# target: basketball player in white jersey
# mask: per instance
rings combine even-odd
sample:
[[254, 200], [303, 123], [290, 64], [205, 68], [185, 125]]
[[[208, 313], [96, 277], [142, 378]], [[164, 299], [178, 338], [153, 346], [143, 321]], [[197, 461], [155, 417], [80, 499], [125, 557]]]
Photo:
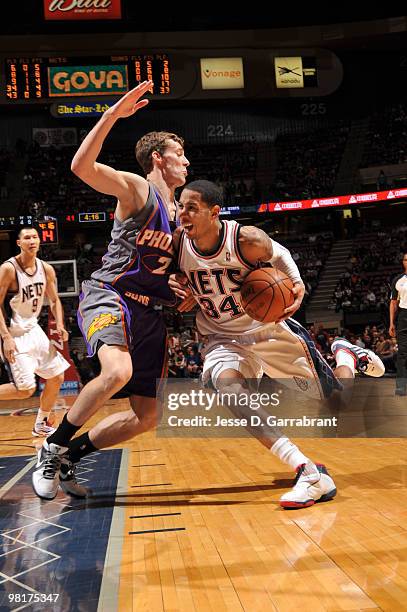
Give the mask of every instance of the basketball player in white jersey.
[[[179, 202], [179, 218], [182, 228], [176, 231], [174, 242], [178, 250], [178, 267], [185, 274], [194, 299], [200, 307], [197, 317], [198, 331], [208, 339], [204, 354], [203, 382], [211, 382], [218, 391], [248, 394], [247, 379], [260, 380], [264, 373], [272, 378], [296, 382], [298, 390], [319, 398], [328, 397], [336, 390], [341, 390], [342, 386], [338, 379], [353, 378], [358, 368], [373, 376], [380, 376], [384, 373], [383, 363], [370, 351], [362, 350], [343, 340], [337, 340], [332, 349], [336, 354], [337, 368], [335, 374], [319, 353], [306, 330], [293, 319], [265, 324], [251, 319], [243, 310], [240, 300], [240, 285], [245, 276], [261, 262], [269, 263], [284, 272], [294, 283], [295, 303], [284, 312], [284, 318], [290, 317], [300, 306], [304, 293], [304, 288], [299, 271], [288, 250], [273, 240], [257, 227], [242, 227], [235, 221], [223, 221], [219, 219], [221, 195], [217, 185], [208, 181], [194, 181], [184, 188]], [[284, 436], [270, 426], [249, 431], [279, 458], [297, 471], [296, 484], [292, 490], [281, 497], [280, 504], [286, 508], [300, 508], [331, 499], [336, 493], [335, 485], [324, 466], [315, 464]], [[184, 286], [173, 276], [169, 284], [180, 297], [188, 297]], [[241, 416], [241, 408], [237, 407], [236, 412]]]
[[[63, 309], [57, 293], [55, 272], [51, 265], [37, 258], [40, 242], [38, 232], [33, 228], [22, 228], [19, 233], [17, 243], [21, 252], [0, 265], [0, 351], [12, 382], [0, 386], [0, 401], [29, 398], [36, 390], [35, 373], [46, 380], [40, 399], [40, 406], [32, 432], [33, 436], [47, 436], [54, 431], [48, 424], [48, 416], [56, 402], [59, 390], [64, 378], [64, 371], [69, 368], [69, 364], [55, 348], [37, 322], [46, 295], [55, 318], [57, 332], [60, 340], [67, 341], [68, 334], [64, 327]], [[14, 294], [9, 303], [12, 313], [9, 328], [2, 311], [7, 294]]]

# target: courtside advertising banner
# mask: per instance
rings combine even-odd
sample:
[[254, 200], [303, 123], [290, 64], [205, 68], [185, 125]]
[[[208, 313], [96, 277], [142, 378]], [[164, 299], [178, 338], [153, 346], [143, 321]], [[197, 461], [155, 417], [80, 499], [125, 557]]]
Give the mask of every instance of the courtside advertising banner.
[[394, 200], [403, 197], [407, 197], [407, 188], [402, 188], [370, 193], [342, 195], [334, 197], [305, 200], [261, 203], [257, 210], [258, 213], [275, 212], [282, 212], [338, 206], [348, 206], [364, 204], [370, 204], [374, 202]]
[[126, 65], [110, 65], [106, 66], [57, 66], [48, 68], [49, 88], [49, 94], [51, 97], [84, 96], [89, 96], [121, 94], [128, 92], [128, 78]]
[[241, 57], [230, 58], [201, 58], [200, 62], [201, 68], [201, 82], [203, 90], [213, 89], [217, 90], [222, 89], [244, 89], [243, 61]]
[[121, 0], [43, 0], [44, 4], [44, 20], [112, 20], [121, 19]]

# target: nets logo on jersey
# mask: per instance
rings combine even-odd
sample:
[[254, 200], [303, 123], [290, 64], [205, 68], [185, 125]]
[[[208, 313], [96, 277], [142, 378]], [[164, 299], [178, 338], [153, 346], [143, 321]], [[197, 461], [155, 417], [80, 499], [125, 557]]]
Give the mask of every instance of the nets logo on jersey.
[[307, 391], [309, 387], [309, 385], [308, 381], [304, 378], [299, 377], [297, 376], [293, 376], [295, 382], [299, 388], [303, 391]]
[[29, 284], [22, 288], [22, 303], [23, 303], [29, 300], [35, 299], [43, 295], [44, 286], [44, 282], [38, 282], [31, 284]]
[[102, 329], [110, 325], [114, 324], [118, 321], [118, 317], [109, 313], [101, 313], [95, 317], [89, 327], [87, 335], [88, 342], [93, 335], [93, 334]]

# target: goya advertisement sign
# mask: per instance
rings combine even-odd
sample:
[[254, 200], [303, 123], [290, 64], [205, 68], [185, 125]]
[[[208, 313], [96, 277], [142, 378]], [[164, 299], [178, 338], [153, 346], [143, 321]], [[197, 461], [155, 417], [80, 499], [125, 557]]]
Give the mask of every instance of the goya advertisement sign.
[[128, 74], [126, 65], [100, 65], [98, 66], [64, 66], [48, 67], [49, 93], [50, 97], [85, 96], [124, 94], [128, 91]]

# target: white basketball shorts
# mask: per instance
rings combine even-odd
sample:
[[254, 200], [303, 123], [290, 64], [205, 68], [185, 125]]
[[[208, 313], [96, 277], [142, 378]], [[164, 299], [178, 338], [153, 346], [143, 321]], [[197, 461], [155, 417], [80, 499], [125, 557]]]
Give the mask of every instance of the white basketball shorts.
[[208, 337], [208, 343], [204, 349], [203, 354], [204, 358], [203, 379], [205, 383], [211, 381], [214, 387], [217, 388], [217, 379], [221, 372], [231, 369], [239, 371], [245, 379], [260, 380], [264, 374], [291, 388], [304, 393], [309, 397], [321, 399], [329, 397], [334, 389], [342, 390], [342, 386], [335, 376], [331, 368], [316, 348], [314, 343], [308, 333], [299, 323], [292, 319], [281, 323], [268, 325], [259, 332], [250, 335], [230, 336], [213, 335]]
[[[15, 354], [15, 364], [8, 363], [13, 379], [14, 383], [19, 390], [29, 389], [36, 386], [35, 375], [36, 374], [44, 379], [50, 379], [62, 373], [70, 367], [67, 361], [55, 348], [40, 326], [37, 325], [23, 335], [14, 337], [17, 351]], [[1, 358], [5, 359], [3, 353]]]

